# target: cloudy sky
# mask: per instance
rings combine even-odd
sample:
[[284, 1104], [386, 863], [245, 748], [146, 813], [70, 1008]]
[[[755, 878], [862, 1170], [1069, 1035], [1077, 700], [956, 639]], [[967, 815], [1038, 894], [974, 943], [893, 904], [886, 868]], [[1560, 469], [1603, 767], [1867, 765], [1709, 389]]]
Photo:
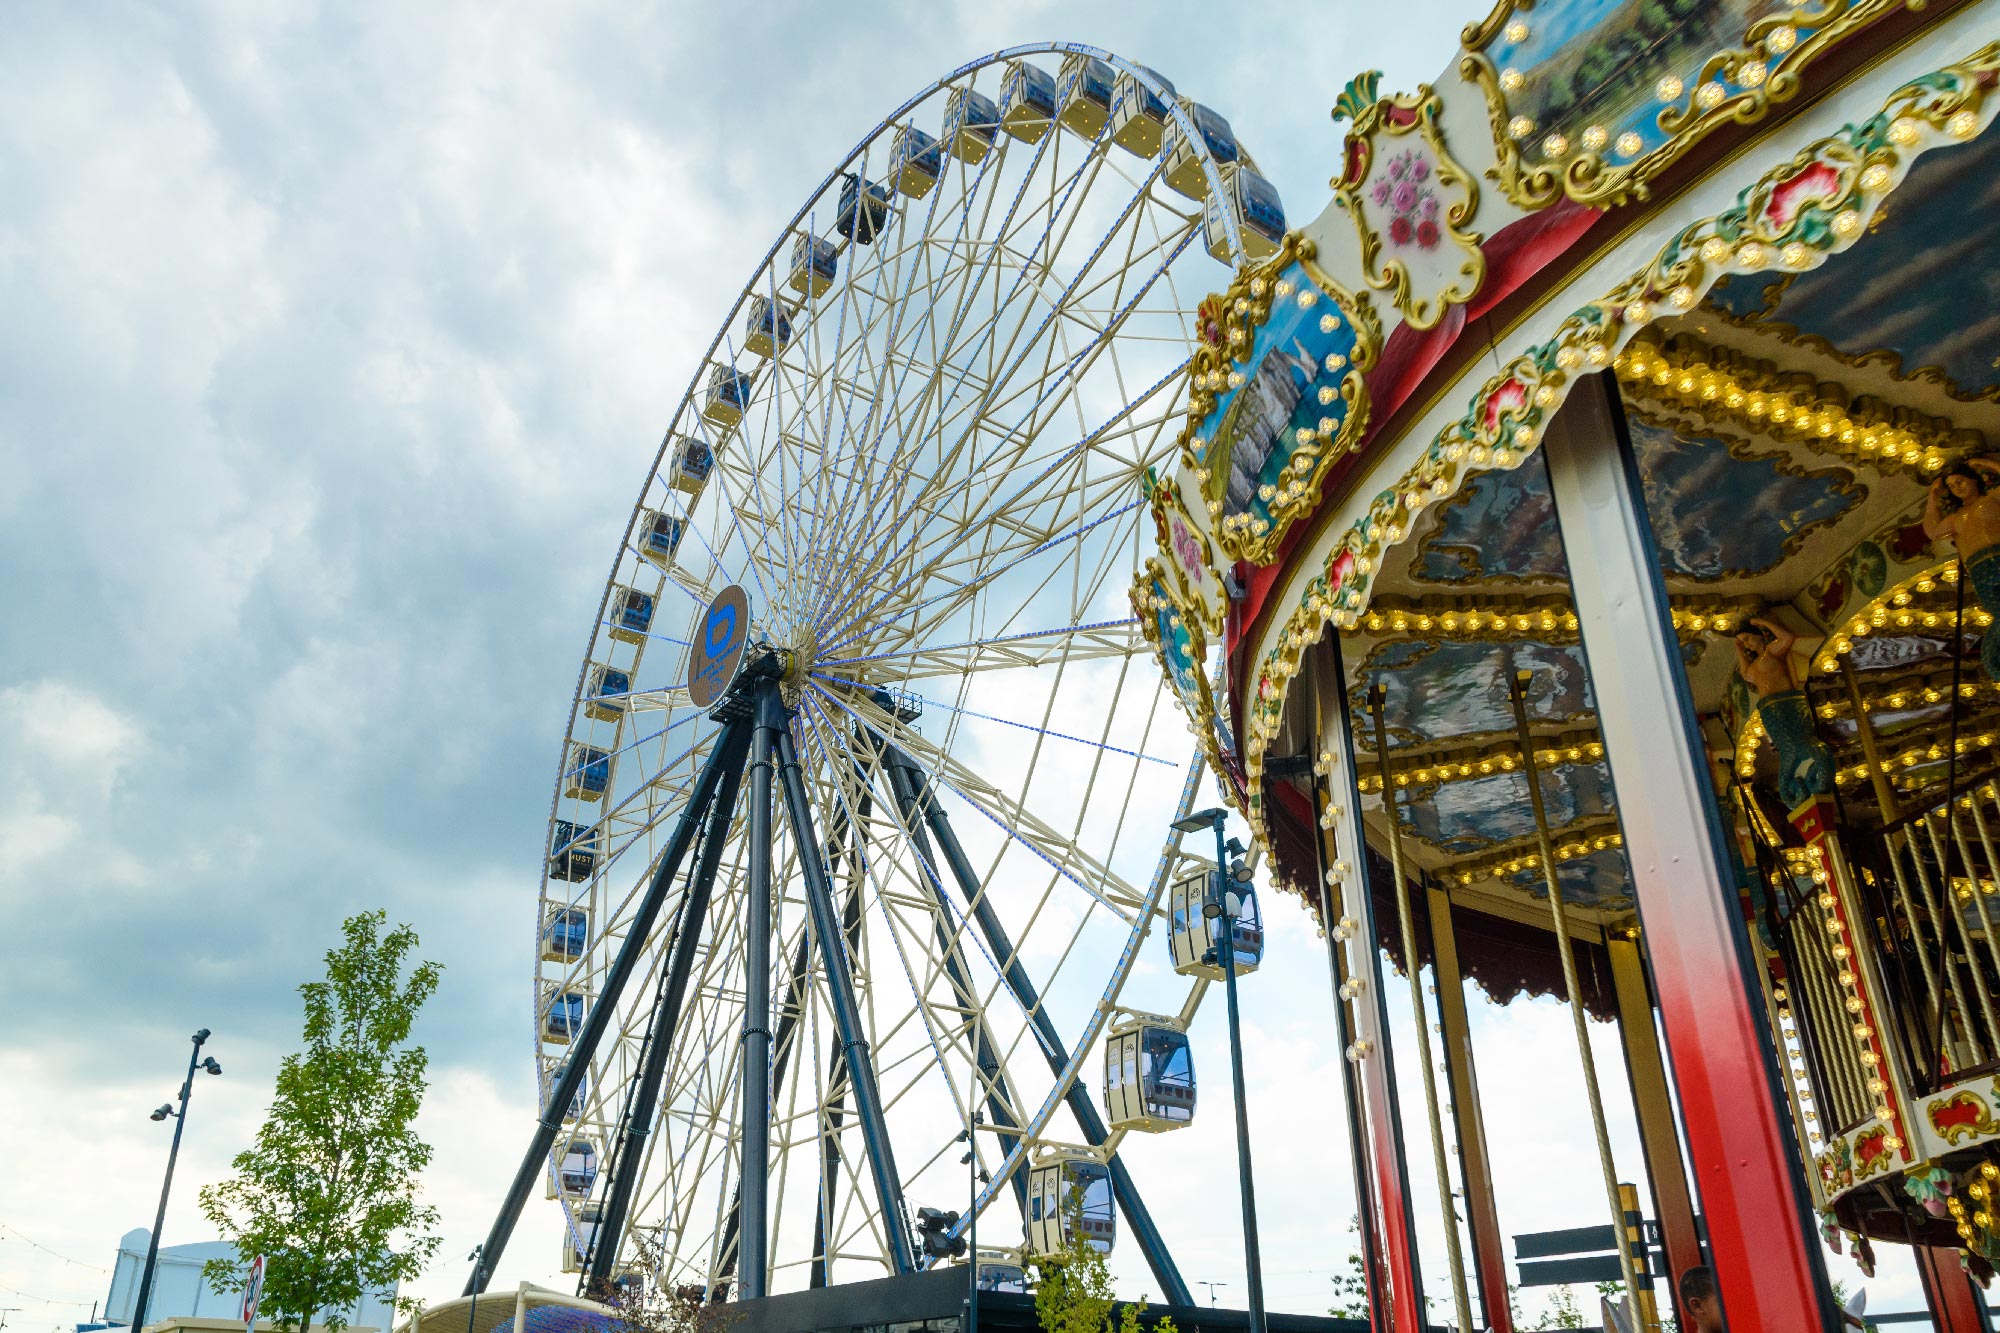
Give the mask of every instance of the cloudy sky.
[[[277, 1060], [296, 1038], [296, 995], [347, 913], [379, 905], [416, 926], [447, 977], [421, 1028], [436, 1073], [424, 1127], [440, 1148], [426, 1191], [444, 1212], [446, 1263], [416, 1287], [428, 1299], [454, 1294], [531, 1120], [530, 944], [551, 766], [603, 574], [665, 417], [736, 288], [807, 190], [902, 97], [983, 51], [1043, 37], [1090, 41], [1151, 65], [1230, 117], [1300, 221], [1322, 208], [1338, 145], [1327, 111], [1346, 76], [1372, 66], [1405, 89], [1448, 65], [1471, 2], [1285, 4], [511, 5], [13, 5], [0, 64], [0, 878], [10, 928], [0, 970], [0, 1130], [17, 1163], [0, 1178], [0, 1303], [11, 1326], [40, 1330], [82, 1317], [103, 1293], [118, 1236], [151, 1220], [168, 1133], [144, 1114], [174, 1090], [194, 1027], [210, 1026], [226, 1077], [199, 1085], [166, 1241], [208, 1239], [193, 1196], [255, 1132]], [[1318, 942], [1279, 904], [1270, 965], [1245, 998], [1272, 1307], [1322, 1312], [1352, 1206]], [[1598, 1220], [1587, 1134], [1562, 1010], [1546, 1003], [1482, 1013], [1504, 1225], [1522, 1231]], [[1183, 1268], [1242, 1300], [1229, 1175], [1166, 1170], [1153, 1206], [1177, 1214]], [[537, 1201], [495, 1282], [555, 1278], [555, 1215]], [[1211, 1161], [1227, 1151], [1227, 1118], [1212, 1115], [1183, 1141]], [[1120, 1253], [1128, 1288], [1144, 1288], [1136, 1255]], [[1884, 1309], [1910, 1281], [1890, 1276], [1877, 1289]]]

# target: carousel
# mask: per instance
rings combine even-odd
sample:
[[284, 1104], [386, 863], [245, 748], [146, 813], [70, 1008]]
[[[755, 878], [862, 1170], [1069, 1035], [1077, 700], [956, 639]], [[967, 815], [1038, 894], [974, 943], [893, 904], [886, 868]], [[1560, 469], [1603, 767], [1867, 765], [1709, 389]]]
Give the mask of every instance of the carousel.
[[[1911, 1252], [1940, 1330], [1988, 1328], [1981, 1295], [2000, 1261], [2000, 608], [2000, 128], [2000, 4], [1863, 0], [1503, 0], [1464, 29], [1460, 56], [1431, 83], [1399, 91], [1359, 72], [1337, 99], [1330, 204], [1203, 304], [1178, 459], [1149, 478], [1158, 549], [1135, 581], [1133, 605], [1231, 800], [1252, 825], [1273, 877], [1323, 924], [1345, 1049], [1367, 1274], [1377, 1329], [1512, 1327], [1464, 997], [1468, 979], [1493, 1000], [1556, 995], [1574, 1015], [1630, 1326], [1695, 1325], [1674, 1278], [1707, 1265], [1732, 1328], [1836, 1329], [1825, 1253]], [[1628, 1080], [1648, 1179], [1621, 1181], [1611, 1161], [1600, 1088]], [[1414, 1219], [1442, 1207], [1453, 1311], [1425, 1307]], [[1625, 1069], [1595, 1066], [1586, 1022], [1617, 1022]], [[1396, 1060], [1423, 1069], [1423, 1106], [1399, 1101]]]

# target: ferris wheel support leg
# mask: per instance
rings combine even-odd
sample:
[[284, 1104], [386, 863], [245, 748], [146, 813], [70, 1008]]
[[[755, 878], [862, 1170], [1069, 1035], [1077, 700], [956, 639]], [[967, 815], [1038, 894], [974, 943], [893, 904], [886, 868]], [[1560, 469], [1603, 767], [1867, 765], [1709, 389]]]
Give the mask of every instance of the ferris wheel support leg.
[[[771, 1092], [774, 1100], [781, 1097], [796, 1038], [797, 1021], [802, 1012], [806, 979], [810, 958], [810, 932], [801, 931], [788, 974], [785, 1003], [781, 1006], [773, 1049]], [[741, 1181], [725, 1219], [718, 1254], [717, 1285], [724, 1286], [733, 1281], [737, 1266], [736, 1251], [741, 1229]]]
[[[812, 929], [822, 951], [835, 1020], [846, 1057], [849, 1078], [883, 1218], [883, 1227], [896, 1275], [916, 1272], [906, 1209], [853, 985], [826, 868], [821, 859], [806, 790], [790, 731], [786, 727], [778, 732], [777, 745], [780, 779], [809, 904]], [[774, 682], [762, 687], [769, 698], [778, 697]]]
[[607, 1282], [617, 1262], [633, 1191], [643, 1165], [645, 1140], [650, 1132], [694, 962], [703, 933], [714, 882], [734, 813], [745, 762], [745, 750], [738, 744], [728, 756], [715, 796], [710, 804], [699, 851], [678, 916], [667, 973], [640, 1058], [641, 1075], [626, 1108], [622, 1136], [612, 1166], [610, 1187], [588, 1265], [583, 1295]]
[[[979, 878], [958, 840], [948, 816], [917, 765], [903, 751], [891, 749], [891, 763], [905, 768], [913, 781], [928, 824], [954, 876], [970, 912], [1000, 966], [1007, 985], [1032, 1023], [1045, 1058], [1056, 1077], [1062, 1077], [1068, 1061], [1067, 1049], [1020, 962], [1002, 924], [982, 892]], [[1107, 1159], [1114, 1193], [1167, 1304], [1189, 1306], [1195, 1302], [1123, 1161], [1114, 1153]], [[1101, 1146], [1108, 1134], [1088, 1089], [1079, 1081], [1072, 1081], [1064, 1097], [1091, 1147]]]
[[[840, 1164], [838, 1135], [845, 1118], [846, 1067], [837, 1033], [829, 1057], [828, 1103], [821, 1129], [820, 1174], [809, 1285], [812, 1289], [827, 1286], [830, 1265], [828, 1224], [832, 1208], [832, 1190], [839, 1178]], [[858, 872], [844, 907], [843, 928], [850, 957], [858, 951], [862, 912]], [[865, 826], [872, 815], [872, 800], [864, 774], [859, 784], [860, 796], [855, 820]], [[839, 839], [837, 835], [829, 851], [830, 877], [839, 873]]]
[[484, 1290], [488, 1275], [496, 1269], [536, 1178], [542, 1173], [563, 1119], [604, 1033], [610, 1028], [619, 997], [637, 968], [674, 879], [715, 792], [730, 755], [740, 755], [747, 736], [747, 722], [733, 721], [725, 725], [702, 769], [675, 826], [604, 985], [588, 1012], [581, 1032], [572, 1044], [563, 1075], [549, 1096], [521, 1164], [510, 1185], [482, 1249], [483, 1260], [463, 1290], [468, 1297]]
[[[931, 903], [934, 928], [955, 998], [968, 1016], [980, 1082], [985, 1088], [989, 1122], [1001, 1136], [1007, 1150], [1021, 1131], [1014, 1112], [1015, 1094], [998, 1057], [990, 1030], [963, 962], [962, 949], [946, 925], [942, 887], [936, 877], [938, 861], [932, 851], [918, 807], [917, 782], [903, 765], [891, 763], [886, 766], [902, 822], [909, 829], [923, 867], [918, 879]], [[1011, 1183], [1025, 1219], [1027, 1215], [1027, 1185], [1024, 1171], [1015, 1171]]]
[[741, 1054], [741, 1166], [739, 1177], [738, 1289], [742, 1300], [766, 1296], [769, 1266], [768, 1185], [772, 1099], [770, 1005], [770, 960], [773, 767], [777, 742], [785, 727], [784, 707], [776, 683], [767, 681], [756, 690], [755, 729], [751, 744], [747, 848], [748, 872], [745, 932], [745, 991]]

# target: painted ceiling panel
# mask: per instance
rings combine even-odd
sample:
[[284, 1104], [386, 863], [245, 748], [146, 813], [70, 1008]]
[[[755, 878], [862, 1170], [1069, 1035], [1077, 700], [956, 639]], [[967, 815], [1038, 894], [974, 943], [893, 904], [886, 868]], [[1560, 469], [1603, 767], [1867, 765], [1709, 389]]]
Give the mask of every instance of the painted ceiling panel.
[[[1822, 267], [1789, 280], [1778, 295], [1774, 312], [1758, 321], [1789, 325], [1851, 359], [1882, 348], [1897, 354], [1905, 377], [1929, 367], [1939, 371], [1963, 393], [1975, 397], [2000, 390], [2000, 215], [2000, 135], [1989, 131], [1973, 142], [1925, 154], [1855, 247]], [[1738, 293], [1717, 304], [1748, 306]]]
[[[1632, 889], [1622, 848], [1610, 847], [1558, 865], [1558, 879], [1565, 903], [1574, 906], [1614, 909], [1631, 907]], [[1546, 902], [1547, 892], [1540, 868], [1520, 870], [1509, 878], [1508, 883]]]
[[[1460, 855], [1484, 850], [1499, 844], [1533, 836], [1536, 831], [1525, 773], [1505, 773], [1441, 784], [1430, 791], [1417, 793], [1401, 811], [1404, 828], [1449, 854]], [[1600, 763], [1555, 766], [1542, 773], [1543, 799], [1552, 829], [1558, 830], [1578, 819], [1609, 813], [1612, 807], [1609, 771]]]
[[[1809, 531], [1846, 513], [1863, 499], [1866, 492], [1842, 469], [1803, 470], [1778, 453], [1746, 458], [1732, 453], [1723, 439], [1670, 428], [1634, 414], [1629, 423], [1651, 517], [1668, 576], [1703, 581], [1760, 575], [1777, 565]], [[1411, 578], [1418, 582], [1457, 584], [1567, 581], [1567, 568], [1545, 474], [1537, 462], [1513, 470], [1485, 472], [1445, 510], [1412, 559]]]
[[1500, 643], [1420, 640], [1387, 643], [1364, 664], [1355, 713], [1364, 772], [1370, 770], [1373, 741], [1365, 691], [1379, 681], [1385, 688], [1384, 715], [1392, 746], [1478, 733], [1513, 730], [1507, 682], [1512, 671], [1526, 668], [1537, 676], [1527, 702], [1530, 721], [1564, 720], [1594, 711], [1579, 648], [1532, 642]]

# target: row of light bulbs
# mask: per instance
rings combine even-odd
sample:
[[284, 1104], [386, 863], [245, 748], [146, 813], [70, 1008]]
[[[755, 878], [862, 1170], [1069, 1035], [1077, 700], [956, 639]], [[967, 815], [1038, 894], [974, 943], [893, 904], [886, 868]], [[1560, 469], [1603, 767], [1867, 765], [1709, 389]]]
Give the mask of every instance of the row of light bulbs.
[[[1422, 786], [1434, 781], [1447, 782], [1512, 772], [1521, 767], [1522, 759], [1518, 749], [1474, 760], [1442, 761], [1396, 772], [1395, 781], [1399, 788], [1415, 785]], [[1539, 748], [1534, 752], [1537, 765], [1547, 767], [1565, 763], [1595, 762], [1602, 759], [1605, 751], [1602, 742], [1593, 742]], [[1382, 778], [1378, 773], [1365, 775], [1357, 779], [1358, 790], [1369, 795], [1382, 790]]]

